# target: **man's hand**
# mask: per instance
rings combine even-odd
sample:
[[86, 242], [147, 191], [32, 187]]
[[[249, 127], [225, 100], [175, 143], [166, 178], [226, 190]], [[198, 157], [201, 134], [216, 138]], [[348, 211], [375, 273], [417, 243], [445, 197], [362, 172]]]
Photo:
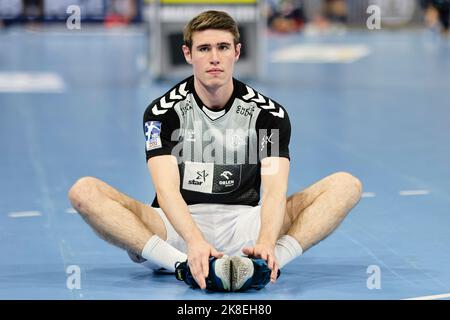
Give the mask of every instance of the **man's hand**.
[[279, 269], [275, 256], [274, 251], [274, 247], [270, 245], [262, 244], [257, 244], [252, 247], [244, 247], [242, 251], [245, 255], [252, 257], [265, 259], [264, 260], [267, 262], [268, 266], [271, 270], [271, 283], [275, 283], [277, 279], [278, 268]]
[[218, 258], [222, 257], [225, 254], [216, 250], [216, 249], [203, 239], [199, 240], [194, 240], [187, 243], [188, 258], [188, 262], [191, 273], [195, 280], [202, 290], [206, 289], [206, 283], [205, 279], [209, 273], [209, 260], [210, 256]]

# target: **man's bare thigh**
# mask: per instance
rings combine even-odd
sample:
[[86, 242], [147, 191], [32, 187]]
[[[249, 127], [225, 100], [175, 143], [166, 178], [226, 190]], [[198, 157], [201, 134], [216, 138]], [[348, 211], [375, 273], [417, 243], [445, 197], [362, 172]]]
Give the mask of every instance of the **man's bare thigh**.
[[345, 173], [334, 173], [314, 183], [303, 190], [295, 193], [291, 195], [287, 198], [286, 205], [286, 209], [285, 216], [283, 224], [281, 231], [281, 235], [286, 234], [292, 224], [293, 221], [323, 193], [339, 183], [339, 181], [344, 177]]
[[123, 193], [114, 188], [108, 184], [96, 178], [91, 178], [95, 180], [95, 184], [98, 189], [105, 195], [117, 202], [140, 218], [140, 219], [149, 230], [153, 233], [159, 236], [161, 239], [166, 240], [167, 236], [166, 228], [164, 223], [157, 211], [151, 207], [139, 201], [134, 199]]

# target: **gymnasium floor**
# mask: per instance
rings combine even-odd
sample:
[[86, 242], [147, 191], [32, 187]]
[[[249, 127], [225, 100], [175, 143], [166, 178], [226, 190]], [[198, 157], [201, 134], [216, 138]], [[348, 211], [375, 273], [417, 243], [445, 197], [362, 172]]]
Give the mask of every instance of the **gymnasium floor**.
[[[131, 262], [126, 253], [103, 242], [70, 207], [66, 192], [78, 177], [89, 175], [98, 177], [143, 202], [151, 202], [154, 193], [146, 167], [141, 119], [147, 104], [177, 81], [155, 83], [145, 67], [146, 35], [139, 29], [71, 32], [52, 28], [45, 30], [32, 30], [14, 27], [0, 32], [0, 299], [344, 299], [403, 299], [417, 297], [450, 298], [450, 171], [449, 167], [450, 149], [450, 40], [443, 40], [424, 30], [376, 31], [352, 31], [340, 36], [269, 36], [268, 43], [266, 77], [250, 84], [287, 107], [292, 123], [290, 193], [300, 190], [317, 180], [336, 171], [349, 171], [364, 183], [364, 197], [335, 233], [283, 269], [279, 282], [262, 290], [242, 293], [210, 294], [190, 289], [171, 275], [157, 275]], [[331, 45], [340, 49], [329, 61], [314, 61], [316, 55], [299, 57], [313, 46], [313, 51]], [[70, 286], [73, 269], [80, 270], [79, 289]], [[361, 55], [353, 60], [347, 48], [358, 46]], [[279, 58], [281, 50], [290, 48], [294, 54]]]

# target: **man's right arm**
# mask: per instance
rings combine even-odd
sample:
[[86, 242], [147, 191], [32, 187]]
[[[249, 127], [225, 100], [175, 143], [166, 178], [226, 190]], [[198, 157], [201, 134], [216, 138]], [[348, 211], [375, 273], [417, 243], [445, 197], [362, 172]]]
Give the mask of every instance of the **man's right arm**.
[[192, 275], [202, 289], [206, 289], [206, 284], [205, 279], [209, 272], [209, 256], [221, 257], [223, 254], [218, 252], [204, 239], [203, 235], [190, 214], [188, 207], [179, 190], [180, 184], [179, 171], [176, 158], [171, 155], [162, 155], [148, 159], [148, 167], [150, 171], [157, 196], [158, 203], [177, 232], [186, 241], [188, 252], [188, 260]]

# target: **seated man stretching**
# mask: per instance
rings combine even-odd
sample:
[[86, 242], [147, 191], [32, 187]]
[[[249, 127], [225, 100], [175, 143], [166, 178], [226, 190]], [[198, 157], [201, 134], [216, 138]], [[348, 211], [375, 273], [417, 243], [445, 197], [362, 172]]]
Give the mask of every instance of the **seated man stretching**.
[[[347, 173], [341, 172], [328, 176], [300, 192], [286, 197], [290, 162], [289, 147], [291, 128], [287, 112], [282, 106], [243, 83], [233, 78], [234, 66], [240, 55], [241, 46], [236, 22], [225, 12], [207, 11], [193, 18], [185, 27], [183, 51], [186, 61], [193, 66], [193, 75], [179, 83], [149, 105], [144, 114], [143, 127], [146, 139], [146, 158], [156, 192], [156, 196], [151, 207], [127, 196], [97, 178], [83, 177], [74, 184], [69, 193], [70, 202], [86, 221], [103, 239], [127, 251], [133, 260], [151, 268], [162, 268], [175, 273], [177, 278], [194, 287], [219, 291], [241, 291], [251, 288], [261, 289], [269, 282], [275, 282], [282, 267], [329, 235], [341, 222], [360, 199], [362, 186], [358, 179]], [[260, 186], [264, 190], [260, 199]]]

